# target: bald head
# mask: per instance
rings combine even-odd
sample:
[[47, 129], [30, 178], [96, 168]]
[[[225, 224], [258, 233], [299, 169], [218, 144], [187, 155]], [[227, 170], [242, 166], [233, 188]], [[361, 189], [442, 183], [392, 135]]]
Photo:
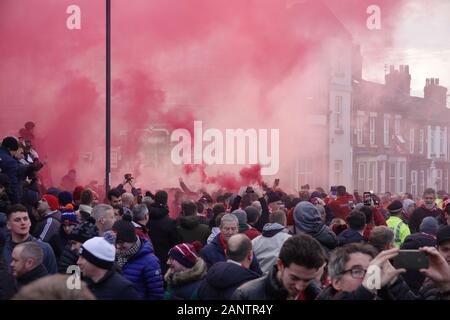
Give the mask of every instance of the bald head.
[[250, 239], [244, 234], [236, 234], [231, 236], [227, 243], [228, 246], [226, 254], [228, 259], [241, 263], [248, 259], [249, 255], [252, 256], [252, 244]]

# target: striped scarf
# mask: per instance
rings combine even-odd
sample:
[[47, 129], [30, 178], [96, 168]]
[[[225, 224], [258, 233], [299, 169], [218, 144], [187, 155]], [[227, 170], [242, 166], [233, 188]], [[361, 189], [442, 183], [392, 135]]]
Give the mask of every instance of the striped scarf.
[[141, 246], [141, 242], [138, 236], [138, 240], [135, 243], [130, 249], [123, 251], [117, 251], [116, 255], [116, 259], [117, 263], [122, 269], [125, 264], [126, 264], [128, 260], [136, 254], [139, 250]]

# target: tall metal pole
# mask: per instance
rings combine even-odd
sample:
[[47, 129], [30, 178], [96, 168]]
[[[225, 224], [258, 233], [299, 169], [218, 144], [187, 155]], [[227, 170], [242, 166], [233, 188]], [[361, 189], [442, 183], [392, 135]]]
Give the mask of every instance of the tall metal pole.
[[106, 169], [105, 176], [106, 193], [108, 193], [110, 189], [110, 181], [111, 163], [110, 159], [111, 151], [111, 0], [106, 0], [106, 149]]

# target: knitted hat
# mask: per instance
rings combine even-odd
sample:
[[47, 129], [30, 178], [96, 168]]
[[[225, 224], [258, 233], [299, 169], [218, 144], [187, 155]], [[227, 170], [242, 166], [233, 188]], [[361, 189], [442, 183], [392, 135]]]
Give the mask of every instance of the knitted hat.
[[187, 268], [192, 268], [197, 262], [199, 257], [193, 245], [188, 243], [183, 243], [175, 246], [171, 248], [168, 255], [169, 257], [174, 259], [182, 265], [186, 267]]
[[403, 206], [402, 203], [398, 200], [396, 200], [392, 202], [387, 208], [388, 209], [390, 213], [396, 214], [400, 212], [402, 210]]
[[438, 230], [438, 222], [434, 217], [428, 216], [430, 217], [425, 217], [422, 221], [419, 228], [420, 232], [422, 232], [433, 235], [437, 235], [436, 234]]
[[58, 199], [61, 206], [66, 206], [68, 204], [72, 203], [72, 194], [70, 192], [66, 191], [63, 191], [58, 194]]
[[54, 211], [59, 209], [59, 202], [57, 197], [53, 195], [49, 194], [46, 194], [41, 197], [46, 200], [49, 205], [51, 210]]
[[241, 209], [236, 209], [238, 210], [235, 210], [231, 213], [234, 215], [238, 218], [238, 223], [241, 224], [246, 224], [247, 222], [247, 216], [246, 211], [245, 211]]
[[64, 225], [75, 225], [79, 224], [78, 219], [77, 221], [77, 216], [75, 212], [63, 212], [61, 216], [61, 223]]
[[93, 223], [89, 221], [85, 221], [75, 227], [69, 235], [68, 238], [71, 240], [83, 243], [92, 238], [98, 236], [98, 231], [97, 227]]
[[119, 242], [124, 242], [133, 243], [137, 241], [137, 235], [136, 235], [134, 226], [131, 221], [131, 216], [127, 214], [124, 214], [122, 218], [122, 219], [117, 221], [113, 224], [112, 229], [116, 234], [116, 241]]
[[450, 226], [448, 225], [439, 229], [438, 233], [437, 231], [436, 239], [437, 245], [439, 245], [443, 242], [449, 240], [450, 240]]
[[95, 237], [90, 239], [83, 243], [81, 247], [81, 256], [91, 263], [99, 268], [108, 270], [112, 268], [114, 263], [115, 259], [116, 250], [114, 246], [102, 237]]

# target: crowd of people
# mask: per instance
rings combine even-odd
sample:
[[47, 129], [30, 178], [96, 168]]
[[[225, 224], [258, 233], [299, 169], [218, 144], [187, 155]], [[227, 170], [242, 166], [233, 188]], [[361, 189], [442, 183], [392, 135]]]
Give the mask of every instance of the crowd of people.
[[[64, 179], [60, 186], [44, 187], [39, 181], [39, 170], [43, 166], [28, 137], [27, 142], [12, 136], [2, 139], [0, 156], [0, 299], [49, 299], [206, 300], [373, 300], [446, 300], [450, 298], [450, 200], [445, 192], [426, 189], [421, 199], [414, 199], [411, 194], [394, 195], [387, 192], [382, 195], [349, 193], [344, 186], [338, 186], [327, 193], [321, 188], [312, 189], [307, 185], [296, 195], [285, 193], [277, 180], [271, 187], [266, 184], [242, 186], [237, 193], [220, 190], [211, 194], [202, 189], [191, 191], [180, 177], [180, 188], [141, 192], [133, 178], [126, 175], [124, 181], [106, 194], [105, 199], [92, 187], [75, 185], [72, 171]], [[404, 249], [421, 250], [428, 258], [428, 267], [421, 269], [395, 268], [392, 261]], [[374, 265], [379, 271], [379, 287], [374, 287], [370, 270]], [[74, 274], [78, 277], [80, 285], [70, 286]]]

